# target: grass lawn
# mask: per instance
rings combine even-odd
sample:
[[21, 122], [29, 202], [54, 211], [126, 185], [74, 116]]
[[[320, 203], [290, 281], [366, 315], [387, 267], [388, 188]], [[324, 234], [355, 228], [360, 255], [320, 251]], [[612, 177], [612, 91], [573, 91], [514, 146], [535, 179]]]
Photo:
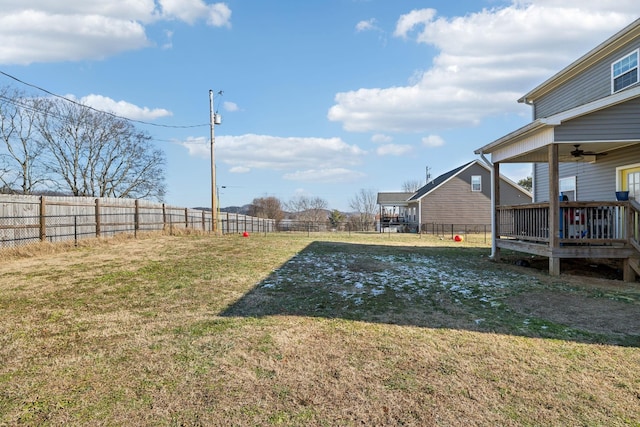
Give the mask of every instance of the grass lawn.
[[407, 234], [295, 235], [150, 236], [136, 240], [111, 240], [26, 255], [6, 253], [0, 265], [0, 425], [297, 426], [405, 425], [410, 426], [640, 426], [640, 285], [594, 278], [552, 277], [533, 269], [489, 261], [487, 246]]

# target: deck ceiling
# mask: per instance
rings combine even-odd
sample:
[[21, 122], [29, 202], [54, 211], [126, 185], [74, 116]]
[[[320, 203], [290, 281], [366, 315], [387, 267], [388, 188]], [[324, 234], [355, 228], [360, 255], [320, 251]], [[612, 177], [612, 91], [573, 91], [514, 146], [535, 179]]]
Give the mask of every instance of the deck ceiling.
[[[613, 142], [609, 141], [587, 142], [577, 142], [558, 142], [559, 158], [560, 162], [595, 162], [606, 153], [636, 144], [640, 144], [640, 141], [617, 141]], [[548, 143], [544, 144], [545, 145], [532, 147], [528, 150], [519, 151], [515, 146], [513, 151], [508, 154], [499, 150], [492, 154], [492, 161], [503, 163], [546, 163], [549, 161], [548, 154]], [[581, 157], [577, 158], [571, 155], [571, 151], [576, 149], [575, 144], [580, 144], [579, 148], [587, 153], [597, 153], [594, 155], [586, 154]]]

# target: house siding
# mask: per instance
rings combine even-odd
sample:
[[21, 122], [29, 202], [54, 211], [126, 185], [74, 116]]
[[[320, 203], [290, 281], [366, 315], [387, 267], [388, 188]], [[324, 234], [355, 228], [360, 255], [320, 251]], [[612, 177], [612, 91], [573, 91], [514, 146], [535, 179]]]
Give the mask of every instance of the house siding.
[[533, 188], [533, 199], [535, 203], [546, 201], [548, 201], [549, 180], [548, 173], [548, 167], [547, 163], [535, 163], [532, 168]]
[[597, 141], [602, 140], [606, 141], [633, 140], [640, 140], [640, 120], [636, 119], [640, 116], [640, 99], [636, 99], [610, 107], [604, 110], [598, 111], [566, 122], [554, 129], [555, 141], [559, 142], [563, 142]]
[[584, 72], [559, 87], [535, 100], [534, 119], [548, 117], [554, 114], [568, 110], [605, 97], [611, 95], [611, 64], [636, 49], [640, 48], [640, 40], [634, 40], [634, 41], [614, 51]]
[[[475, 164], [453, 177], [440, 187], [435, 189], [421, 199], [421, 220], [423, 224], [449, 224], [486, 225], [491, 223], [491, 204], [490, 200], [491, 186], [490, 172], [484, 167]], [[500, 185], [501, 198], [502, 204], [517, 204], [530, 203], [531, 199], [522, 191], [502, 179]], [[482, 179], [481, 192], [471, 192], [471, 178], [475, 175], [480, 175]]]
[[[576, 184], [577, 200], [582, 201], [614, 201], [616, 188], [616, 167], [640, 163], [640, 146], [633, 146], [609, 152], [606, 156], [599, 156], [596, 163], [575, 162], [561, 163], [559, 167], [559, 178], [577, 176]], [[534, 165], [534, 173], [536, 178], [535, 195], [536, 202], [545, 202], [549, 200], [548, 164], [544, 163], [539, 163]]]

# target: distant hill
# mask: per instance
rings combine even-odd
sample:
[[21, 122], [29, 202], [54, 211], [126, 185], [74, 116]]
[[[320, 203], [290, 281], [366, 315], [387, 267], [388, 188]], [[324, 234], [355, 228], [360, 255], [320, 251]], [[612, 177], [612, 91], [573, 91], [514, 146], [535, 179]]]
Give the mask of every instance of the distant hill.
[[[241, 206], [232, 206], [221, 208], [220, 207], [220, 212], [236, 213], [246, 215], [248, 215], [250, 209], [250, 205], [245, 205]], [[211, 211], [211, 207], [194, 207], [193, 209], [208, 211]]]
[[[240, 206], [231, 206], [220, 208], [220, 212], [235, 213], [245, 215], [249, 215], [251, 204]], [[296, 214], [283, 210], [284, 217], [288, 219], [294, 219], [298, 217], [304, 218], [309, 216], [309, 212], [301, 212]], [[332, 210], [323, 209], [325, 219], [330, 217]], [[196, 207], [192, 209], [209, 211], [212, 209], [209, 207]], [[357, 214], [354, 212], [341, 212], [347, 217]]]
[[220, 209], [221, 212], [235, 213], [247, 215], [249, 214], [250, 208], [251, 205], [247, 204], [248, 205], [238, 206], [233, 206], [225, 207]]

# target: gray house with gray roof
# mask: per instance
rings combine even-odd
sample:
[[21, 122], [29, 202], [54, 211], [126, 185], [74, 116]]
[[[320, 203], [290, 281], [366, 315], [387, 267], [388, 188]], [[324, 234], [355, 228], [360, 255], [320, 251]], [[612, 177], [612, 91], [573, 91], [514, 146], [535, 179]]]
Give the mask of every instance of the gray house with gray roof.
[[533, 119], [530, 123], [476, 150], [483, 159], [489, 156], [497, 173], [502, 163], [533, 163], [533, 205], [512, 207], [496, 192], [492, 205], [495, 218], [493, 256], [499, 258], [501, 247], [549, 257], [549, 274], [559, 275], [562, 258], [606, 258], [622, 260], [625, 280], [634, 280], [640, 264], [639, 224], [640, 220], [640, 112], [640, 19], [626, 27], [517, 100], [532, 107]]
[[[397, 198], [405, 198], [401, 203], [397, 200], [393, 202], [393, 212], [398, 208], [399, 216], [392, 216], [395, 221], [390, 221], [387, 226], [401, 226], [400, 231], [409, 231], [414, 232], [431, 230], [434, 225], [483, 226], [491, 224], [491, 169], [481, 161], [475, 160], [447, 172], [434, 179], [413, 193], [378, 193], [378, 200], [381, 210], [383, 230], [385, 226], [385, 217], [382, 213], [389, 212], [389, 203], [392, 194]], [[500, 176], [500, 189], [504, 199], [515, 205], [530, 203], [532, 199], [530, 193], [506, 177]]]

